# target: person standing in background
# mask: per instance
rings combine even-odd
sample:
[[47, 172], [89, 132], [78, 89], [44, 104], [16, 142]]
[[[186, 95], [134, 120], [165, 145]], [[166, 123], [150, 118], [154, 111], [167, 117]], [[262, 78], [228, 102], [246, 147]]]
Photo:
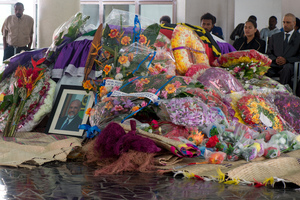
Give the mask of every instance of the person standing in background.
[[15, 15], [11, 15], [7, 17], [3, 24], [2, 28], [3, 42], [4, 52], [3, 61], [22, 51], [23, 50], [30, 50], [32, 42], [33, 30], [34, 21], [33, 18], [27, 15], [23, 14], [24, 10], [24, 5], [19, 2], [14, 5]]
[[281, 32], [279, 31], [281, 30], [276, 27], [277, 23], [277, 18], [275, 16], [271, 16], [269, 19], [269, 26], [267, 28], [263, 28], [260, 33], [261, 39], [267, 42], [268, 40], [273, 34]]

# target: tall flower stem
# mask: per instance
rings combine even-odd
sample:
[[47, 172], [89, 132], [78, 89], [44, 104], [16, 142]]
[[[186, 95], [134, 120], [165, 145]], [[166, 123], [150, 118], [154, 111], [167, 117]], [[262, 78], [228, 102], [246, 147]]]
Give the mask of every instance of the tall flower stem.
[[14, 87], [13, 101], [12, 105], [8, 118], [4, 131], [4, 135], [2, 136], [7, 137], [9, 137], [9, 135], [11, 128], [15, 113], [16, 108], [19, 100], [19, 94], [18, 90], [20, 90], [16, 87]]
[[14, 137], [19, 123], [21, 116], [22, 112], [26, 102], [26, 98], [25, 100], [23, 99], [22, 99], [19, 106], [16, 114], [14, 118], [13, 123], [9, 132], [8, 138], [9, 137]]

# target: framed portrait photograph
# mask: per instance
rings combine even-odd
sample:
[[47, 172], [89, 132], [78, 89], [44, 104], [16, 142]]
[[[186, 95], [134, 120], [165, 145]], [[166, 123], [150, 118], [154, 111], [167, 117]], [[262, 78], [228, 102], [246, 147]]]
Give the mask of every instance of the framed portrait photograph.
[[58, 134], [82, 137], [84, 130], [79, 130], [78, 126], [82, 124], [86, 124], [88, 120], [88, 115], [85, 114], [86, 110], [92, 107], [94, 102], [94, 97], [93, 92], [87, 93], [82, 86], [61, 85], [56, 99], [46, 128], [45, 133], [54, 134]]

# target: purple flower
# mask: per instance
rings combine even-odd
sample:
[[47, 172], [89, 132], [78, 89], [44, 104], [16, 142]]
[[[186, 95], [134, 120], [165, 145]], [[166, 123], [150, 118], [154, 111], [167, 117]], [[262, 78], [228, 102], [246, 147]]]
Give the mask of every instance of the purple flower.
[[133, 104], [132, 102], [129, 98], [126, 102], [123, 102], [124, 106], [124, 108], [130, 108], [134, 106], [134, 102]]

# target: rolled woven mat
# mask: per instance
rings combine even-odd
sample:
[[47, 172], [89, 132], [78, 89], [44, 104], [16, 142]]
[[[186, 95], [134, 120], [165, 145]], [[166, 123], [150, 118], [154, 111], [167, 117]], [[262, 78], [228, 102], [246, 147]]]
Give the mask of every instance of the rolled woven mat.
[[17, 132], [15, 137], [4, 137], [0, 133], [0, 165], [5, 166], [20, 167], [27, 167], [31, 168], [35, 165], [41, 165], [47, 162], [56, 160], [61, 161], [66, 161], [68, 156], [70, 152], [79, 147], [81, 147], [81, 143], [82, 139], [74, 137], [69, 137], [61, 135], [55, 135], [36, 132]]

